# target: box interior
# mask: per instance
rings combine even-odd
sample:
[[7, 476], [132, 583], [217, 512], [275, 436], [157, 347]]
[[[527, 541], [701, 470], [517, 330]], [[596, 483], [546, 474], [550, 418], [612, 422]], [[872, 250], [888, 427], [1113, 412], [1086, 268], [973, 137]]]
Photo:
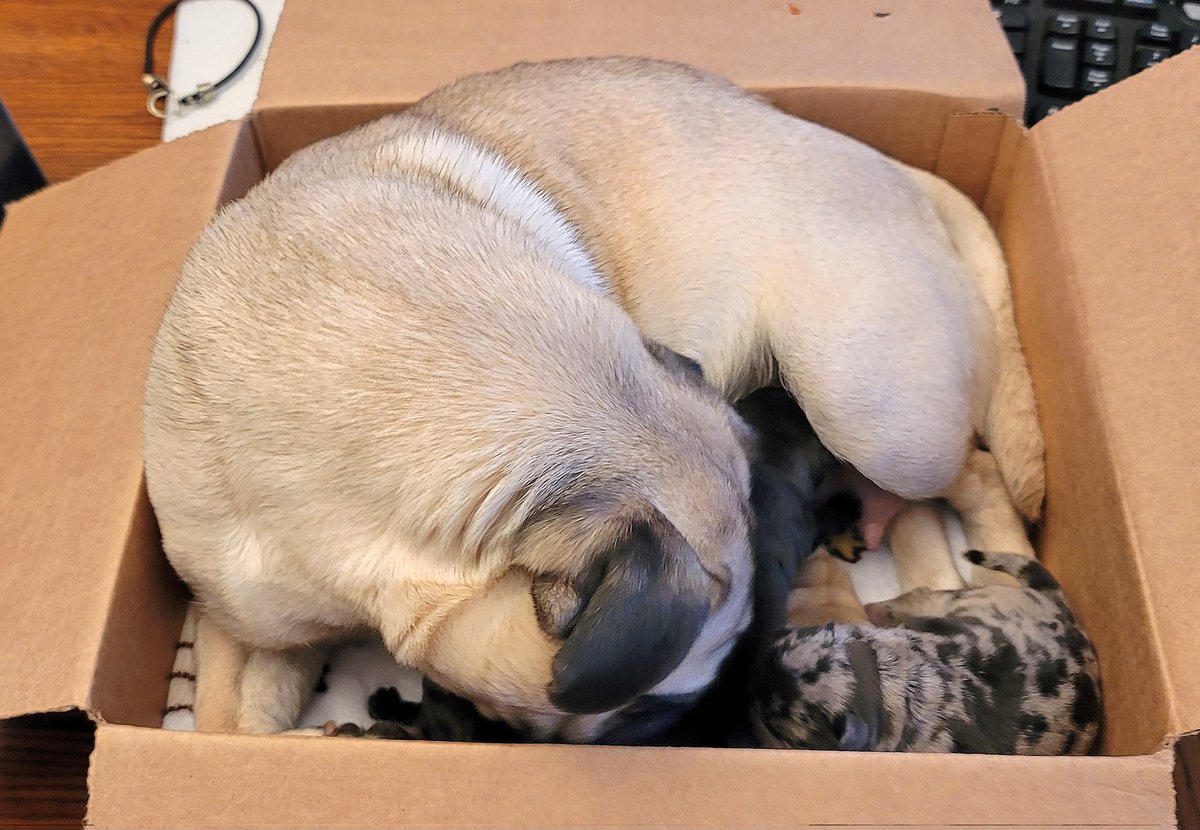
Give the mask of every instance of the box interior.
[[[323, 824], [523, 826], [572, 823], [749, 826], [946, 824], [1160, 826], [1173, 822], [1172, 756], [1162, 743], [1200, 726], [1200, 668], [1194, 658], [1200, 577], [1190, 553], [1200, 520], [1189, 502], [1200, 464], [1200, 372], [1200, 308], [1199, 159], [1200, 49], [1171, 60], [1048, 118], [1028, 134], [1004, 117], [1022, 112], [1020, 77], [985, 0], [931, 0], [917, 5], [865, 0], [697, 0], [684, 6], [627, 0], [581, 6], [550, 0], [511, 0], [496, 14], [430, 2], [390, 15], [390, 0], [356, 0], [351, 11], [319, 0], [288, 0], [254, 115], [123, 160], [14, 205], [0, 237], [0, 349], [8, 371], [0, 425], [0, 528], [12, 555], [0, 561], [6, 601], [0, 608], [0, 716], [83, 708], [99, 721], [89, 776], [89, 820], [98, 826]], [[1037, 390], [1047, 442], [1048, 500], [1039, 549], [1100, 649], [1108, 718], [1103, 757], [1051, 759], [647, 748], [413, 744], [171, 733], [158, 728], [187, 595], [164, 559], [142, 481], [140, 405], [149, 346], [184, 255], [217, 206], [240, 196], [293, 150], [393, 110], [463, 73], [528, 59], [622, 53], [683, 60], [726, 75], [798, 115], [826, 124], [951, 180], [985, 208], [1009, 257], [1018, 320]]]
[[[1172, 823], [1171, 754], [1162, 743], [1200, 725], [1200, 668], [1194, 662], [1200, 580], [1189, 551], [1200, 524], [1188, 500], [1200, 461], [1198, 433], [1200, 281], [1200, 193], [1194, 173], [1200, 138], [1188, 118], [1200, 109], [1200, 50], [1181, 56], [1048, 118], [1027, 134], [1000, 113], [1021, 113], [1015, 67], [984, 1], [929, 0], [939, 11], [862, 0], [763, 2], [701, 0], [665, 23], [635, 0], [618, 2], [632, 28], [614, 25], [598, 4], [579, 17], [545, 11], [554, 0], [515, 0], [512, 15], [492, 20], [492, 47], [472, 53], [487, 38], [475, 13], [418, 3], [421, 18], [385, 15], [387, 0], [364, 0], [344, 17], [319, 0], [289, 0], [256, 113], [244, 124], [223, 125], [118, 163], [14, 205], [0, 238], [0, 351], [12, 372], [0, 418], [0, 527], [13, 554], [0, 569], [6, 588], [0, 630], [13, 633], [0, 651], [0, 718], [36, 711], [83, 709], [99, 720], [89, 776], [89, 819], [97, 825], [304, 823], [546, 825], [579, 822], [712, 826], [787, 824], [942, 824], [1159, 826]], [[1048, 503], [1038, 546], [1100, 650], [1108, 715], [1103, 758], [1017, 758], [600, 747], [407, 744], [171, 733], [158, 729], [187, 594], [164, 560], [143, 484], [138, 413], [149, 345], [188, 247], [217, 206], [239, 197], [295, 149], [395, 109], [456, 74], [524, 59], [595, 53], [594, 43], [608, 43], [599, 53], [640, 53], [691, 61], [733, 78], [783, 107], [948, 178], [984, 207], [1008, 253], [1018, 319], [1037, 389], [1048, 448]], [[683, 28], [649, 48], [637, 38], [674, 22]], [[717, 25], [735, 12], [753, 19], [735, 33]], [[797, 49], [794, 67], [779, 64], [787, 49]], [[358, 55], [330, 45], [360, 42]]]
[[[1096, 642], [1102, 660], [1108, 719], [1103, 747], [1106, 755], [1152, 754], [1172, 732], [1168, 694], [1151, 629], [1149, 610], [1141, 593], [1125, 591], [1123, 603], [1112, 603], [1123, 587], [1138, 584], [1138, 565], [1123, 512], [1101, 509], [1120, 500], [1106, 438], [1086, 427], [1098, 422], [1096, 389], [1087, 382], [1086, 363], [1068, 296], [1069, 282], [1049, 276], [1066, 272], [1065, 257], [1046, 196], [1044, 171], [1039, 168], [1035, 141], [1002, 114], [942, 115], [952, 104], [933, 95], [927, 107], [917, 107], [893, 130], [881, 130], [876, 122], [857, 138], [949, 178], [988, 210], [998, 226], [1011, 263], [1019, 319], [1039, 397], [1048, 446], [1048, 507], [1041, 535], [1041, 554], [1063, 582], [1072, 604]], [[94, 707], [111, 723], [158, 726], [186, 596], [164, 563], [143, 489], [121, 571], [94, 691]], [[271, 167], [262, 161], [259, 147], [287, 148], [331, 135], [382, 114], [379, 106], [341, 106], [258, 113], [239, 140], [219, 200], [237, 199]], [[790, 112], [818, 121], [825, 113], [825, 95], [779, 95]], [[153, 604], [136, 598], [159, 597]]]

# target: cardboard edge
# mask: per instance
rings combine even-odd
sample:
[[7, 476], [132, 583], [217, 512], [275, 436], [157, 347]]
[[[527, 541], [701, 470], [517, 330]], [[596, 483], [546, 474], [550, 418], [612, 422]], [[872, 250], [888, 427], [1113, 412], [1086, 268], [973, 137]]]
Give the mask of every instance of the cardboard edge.
[[[1088, 107], [1105, 107], [1114, 95], [1121, 95], [1125, 92], [1114, 91], [1118, 85], [1112, 84], [1107, 87], [1064, 106], [1057, 112], [1042, 119], [1028, 130], [1032, 133], [1042, 134], [1051, 129], [1042, 125], [1056, 122], [1065, 111], [1081, 106]], [[1138, 78], [1154, 78], [1156, 73], [1164, 71], [1164, 67], [1171, 67], [1165, 71], [1174, 72], [1181, 62], [1194, 61], [1200, 63], [1200, 47], [1184, 50], [1157, 64], [1153, 64], [1137, 73]], [[1149, 81], [1153, 83], [1167, 83], [1160, 79]]]
[[[1052, 168], [1044, 146], [1043, 135], [1037, 132], [1036, 127], [1028, 131], [1027, 151], [1035, 155], [1050, 209], [1047, 220], [1054, 229], [1054, 236], [1062, 241], [1060, 248], [1067, 266], [1067, 273], [1063, 275], [1067, 293], [1071, 297], [1079, 329], [1084, 382], [1092, 397], [1098, 397], [1099, 372], [1088, 344], [1094, 335], [1094, 328], [1082, 303], [1079, 285], [1079, 270], [1068, 236], [1062, 233], [1061, 202], [1053, 176], [1047, 174]], [[1183, 728], [1166, 653], [1163, 648], [1157, 610], [1149, 590], [1142, 553], [1143, 549], [1127, 500], [1118, 497], [1120, 520], [1125, 535], [1130, 541], [1130, 554], [1137, 577], [1139, 601], [1145, 613], [1150, 639], [1154, 649], [1154, 664], [1166, 696], [1168, 722], [1166, 740], [1179, 734]], [[1107, 453], [1104, 462], [1117, 494], [1126, 492], [1124, 476], [1112, 454]], [[1096, 425], [1106, 447], [1111, 445], [1112, 426], [1104, 407], [1096, 407]]]
[[[190, 140], [193, 136], [186, 136], [169, 144], [161, 142], [117, 159], [107, 164], [91, 169], [71, 178], [52, 182], [42, 188], [19, 199], [6, 203], [6, 210], [11, 211], [19, 208], [26, 203], [52, 195], [63, 189], [69, 188], [80, 182], [111, 175], [111, 171], [137, 165], [146, 155], [162, 152], [165, 147], [177, 145]], [[191, 135], [196, 136], [229, 129], [231, 124], [239, 123], [236, 119], [215, 124]]]
[[[982, 208], [995, 177], [996, 160], [1002, 149], [1007, 124], [1012, 123], [1012, 116], [995, 107], [985, 110], [953, 113], [947, 118], [932, 172], [955, 186]], [[991, 134], [986, 145], [976, 148], [971, 146], [979, 127], [986, 127]]]
[[1028, 129], [1018, 120], [1012, 118], [1004, 129], [993, 165], [991, 178], [982, 205], [983, 210], [993, 227], [1000, 226], [1015, 172], [1017, 162], [1023, 146], [1028, 139]]
[[[1174, 756], [1170, 749], [1142, 756], [1053, 758], [878, 753], [867, 757], [785, 750], [697, 750], [666, 748], [519, 746], [179, 733], [119, 725], [97, 727], [95, 761], [89, 768], [88, 824], [95, 826], [302, 824], [373, 826], [828, 826], [832, 823], [876, 827], [941, 823], [1035, 827], [1058, 826], [1169, 827], [1175, 813]], [[839, 793], [851, 770], [849, 782], [875, 780], [881, 785], [849, 812]], [[260, 781], [270, 780], [282, 812], [249, 797]], [[934, 782], [933, 800], [909, 799], [895, 809], [916, 782]], [[346, 795], [341, 806], [311, 788], [320, 783]], [[1007, 792], [1029, 784], [1027, 798], [1014, 802]], [[552, 771], [544, 778], [527, 776], [528, 764]], [[724, 787], [725, 795], [716, 804], [704, 796]], [[949, 774], [948, 760], [965, 774]], [[287, 765], [286, 776], [266, 774]], [[717, 753], [699, 764], [697, 753]], [[978, 786], [980, 776], [999, 785]], [[609, 799], [613, 787], [626, 797]], [[162, 763], [142, 764], [150, 756]], [[191, 774], [203, 762], [203, 774]]]
[[[96, 607], [100, 624], [78, 642], [80, 670], [47, 694], [41, 688], [24, 700], [0, 707], [0, 721], [27, 715], [79, 711], [98, 721], [103, 700], [97, 694], [97, 680], [107, 659], [108, 641], [121, 613], [117, 606], [122, 597], [121, 585], [127, 585], [130, 578], [130, 548], [141, 531], [135, 532], [135, 525], [153, 525], [153, 516], [145, 499], [143, 483], [131, 501], [122, 504], [124, 528], [121, 537], [114, 545], [114, 563], [111, 574], [106, 570], [102, 580], [93, 573], [94, 592], [100, 594]], [[258, 175], [246, 176], [243, 165], [233, 163], [249, 145], [254, 151], [252, 169], [262, 169], [248, 123], [244, 120], [218, 124], [169, 144], [158, 144], [71, 179], [56, 183], [9, 205], [9, 217], [0, 230], [0, 238], [17, 228], [21, 217], [43, 205], [56, 205], [55, 199], [72, 199], [72, 188], [87, 188], [107, 178], [137, 178], [149, 160], [184, 156], [198, 145], [205, 156], [220, 173], [218, 184], [221, 197], [241, 195], [238, 191], [248, 178], [259, 179]], [[208, 212], [213, 214], [227, 198], [214, 198]], [[170, 569], [160, 553], [161, 569]], [[170, 604], [175, 598], [168, 596], [158, 602]]]
[[[89, 710], [110, 713], [112, 721], [147, 726], [160, 723], [169, 683], [169, 669], [160, 672], [145, 661], [136, 659], [147, 652], [163, 655], [168, 667], [186, 611], [186, 590], [160, 549], [158, 526], [149, 500], [144, 475], [126, 510], [128, 518], [124, 545], [96, 651], [96, 661], [86, 702]], [[263, 178], [261, 154], [252, 126], [243, 118], [229, 148], [226, 168], [210, 212], [216, 214], [224, 205], [242, 196]], [[146, 612], [167, 619], [166, 626], [155, 632], [151, 642], [130, 643], [131, 630]], [[153, 689], [161, 689], [161, 705], [153, 705], [144, 698]], [[136, 603], [122, 602], [126, 597], [143, 597], [148, 593], [150, 597]]]
[[[943, 121], [942, 132], [926, 146], [910, 147], [908, 156], [897, 156], [902, 161], [926, 169], [933, 169], [946, 138], [945, 131], [951, 128], [949, 119], [981, 116], [1018, 120], [1024, 97], [1014, 96], [1007, 83], [998, 82], [995, 90], [966, 96], [943, 91], [900, 87], [884, 84], [851, 85], [833, 82], [828, 84], [763, 86], [754, 84], [742, 86], [747, 92], [785, 111], [824, 125], [876, 146], [854, 126], [876, 121], [862, 116], [875, 107], [846, 109], [841, 102], [846, 92], [851, 90], [857, 95], [906, 96], [908, 106], [933, 114]], [[417, 101], [386, 101], [372, 100], [320, 105], [313, 104], [256, 106], [249, 117], [265, 171], [271, 171], [293, 152], [323, 138], [343, 132], [388, 114], [401, 112]], [[296, 121], [329, 124], [329, 129], [309, 130], [296, 139]], [[287, 134], [287, 141], [275, 140], [279, 134]]]
[[231, 158], [219, 193], [218, 202], [214, 207], [215, 212], [231, 202], [242, 197], [259, 182], [264, 178], [266, 170], [261, 142], [252, 115], [241, 120], [238, 135], [231, 151]]
[[[264, 174], [271, 172], [290, 155], [303, 147], [327, 137], [348, 131], [360, 125], [392, 113], [400, 112], [414, 102], [377, 102], [365, 104], [348, 104], [314, 105], [274, 107], [255, 110], [249, 117]], [[316, 119], [320, 113], [325, 113], [324, 120], [331, 122], [333, 128], [304, 135], [296, 147], [294, 139], [286, 144], [272, 139], [277, 131], [288, 132], [291, 138], [292, 123], [297, 117]], [[289, 129], [281, 129], [280, 124], [288, 124]]]
[[149, 503], [144, 478], [128, 509], [129, 518], [124, 548], [106, 613], [88, 696], [89, 711], [106, 713], [110, 721], [147, 726], [160, 726], [170, 681], [169, 666], [176, 649], [187, 606], [187, 591], [160, 550], [158, 526]]

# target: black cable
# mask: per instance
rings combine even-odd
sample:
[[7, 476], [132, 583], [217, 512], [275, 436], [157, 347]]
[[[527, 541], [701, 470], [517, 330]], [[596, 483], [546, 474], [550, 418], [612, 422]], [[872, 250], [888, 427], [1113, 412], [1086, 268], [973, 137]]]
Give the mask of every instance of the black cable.
[[[161, 118], [165, 116], [165, 102], [161, 110], [155, 106], [159, 101], [164, 101], [172, 93], [165, 80], [154, 72], [153, 61], [153, 51], [158, 32], [164, 22], [173, 15], [176, 9], [185, 0], [174, 0], [161, 9], [149, 26], [146, 37], [142, 81], [148, 92], [147, 109], [151, 114]], [[254, 12], [256, 27], [253, 42], [239, 63], [227, 74], [215, 83], [200, 83], [195, 91], [178, 99], [178, 104], [185, 107], [205, 102], [214, 97], [216, 93], [242, 71], [250, 61], [261, 40], [263, 27], [262, 14], [252, 0], [240, 0]]]

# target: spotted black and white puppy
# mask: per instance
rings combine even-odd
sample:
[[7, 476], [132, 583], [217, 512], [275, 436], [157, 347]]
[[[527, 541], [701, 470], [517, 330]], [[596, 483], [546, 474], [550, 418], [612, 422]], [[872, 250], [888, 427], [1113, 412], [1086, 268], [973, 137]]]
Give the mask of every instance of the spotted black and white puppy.
[[1057, 582], [1041, 564], [1024, 556], [970, 551], [966, 556], [973, 564], [1015, 576], [1021, 587], [989, 586], [950, 591], [915, 590], [888, 602], [867, 605], [868, 616], [880, 627], [832, 624], [817, 628], [787, 629], [775, 640], [772, 659], [761, 677], [751, 709], [759, 739], [768, 747], [1038, 755], [1085, 754], [1095, 749], [1102, 722], [1099, 666], [1094, 648], [1077, 623]]

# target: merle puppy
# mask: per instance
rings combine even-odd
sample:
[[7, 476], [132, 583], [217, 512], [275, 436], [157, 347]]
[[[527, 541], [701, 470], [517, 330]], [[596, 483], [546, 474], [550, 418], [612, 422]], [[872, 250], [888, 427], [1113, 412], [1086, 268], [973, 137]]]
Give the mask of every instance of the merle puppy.
[[866, 606], [868, 616], [881, 627], [829, 624], [818, 628], [788, 629], [775, 640], [751, 708], [758, 737], [769, 747], [1039, 755], [1084, 754], [1094, 750], [1101, 730], [1102, 711], [1099, 667], [1095, 651], [1067, 605], [1059, 584], [1041, 564], [1024, 556], [970, 551], [966, 557], [974, 564], [1014, 576], [1020, 587], [990, 586], [948, 591], [915, 590], [888, 602]]

